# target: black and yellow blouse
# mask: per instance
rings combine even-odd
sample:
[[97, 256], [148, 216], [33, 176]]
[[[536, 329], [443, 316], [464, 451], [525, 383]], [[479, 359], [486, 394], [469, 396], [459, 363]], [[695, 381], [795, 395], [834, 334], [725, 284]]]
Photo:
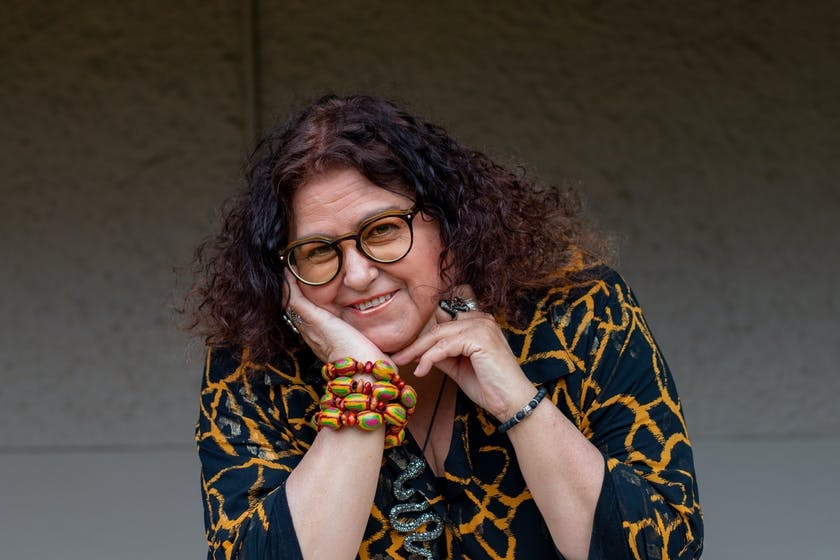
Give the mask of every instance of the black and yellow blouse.
[[[596, 511], [589, 558], [620, 559], [683, 559], [700, 557], [703, 529], [691, 448], [675, 385], [630, 289], [616, 273], [607, 270], [599, 279], [547, 291], [529, 304], [530, 323], [523, 330], [502, 326], [525, 374], [536, 384], [547, 386], [549, 398], [604, 455], [607, 469]], [[308, 424], [323, 391], [316, 359], [311, 354], [283, 355], [270, 364], [256, 364], [218, 349], [208, 353], [202, 389], [197, 439], [202, 466], [202, 489], [210, 560], [301, 558], [286, 498], [284, 481], [304, 455], [317, 434]], [[437, 480], [428, 466], [410, 485], [429, 502], [445, 526], [442, 536], [424, 545], [439, 559], [561, 558], [523, 479], [508, 437], [497, 432], [498, 422], [459, 392], [451, 447], [445, 462], [445, 476]], [[392, 485], [412, 457], [422, 457], [417, 443], [410, 435], [402, 447], [386, 450], [368, 524], [358, 555], [360, 559], [420, 558], [405, 551], [402, 535], [390, 526], [387, 515], [396, 502]], [[325, 507], [334, 507], [338, 500], [325, 497]], [[336, 456], [337, 465], [347, 460]]]

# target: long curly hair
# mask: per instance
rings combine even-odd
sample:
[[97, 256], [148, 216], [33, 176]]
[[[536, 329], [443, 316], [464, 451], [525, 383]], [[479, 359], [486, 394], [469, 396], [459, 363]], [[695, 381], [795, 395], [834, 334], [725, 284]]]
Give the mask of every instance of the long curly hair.
[[198, 247], [193, 261], [197, 277], [182, 310], [190, 319], [187, 326], [203, 335], [208, 345], [248, 349], [250, 360], [267, 360], [281, 348], [291, 349], [301, 344], [282, 319], [287, 293], [279, 251], [288, 243], [291, 199], [296, 189], [320, 174], [336, 168], [353, 168], [381, 188], [413, 196], [418, 208], [438, 222], [444, 247], [439, 264], [453, 285], [470, 284], [481, 308], [509, 324], [518, 324], [523, 300], [535, 291], [576, 279], [609, 256], [609, 243], [583, 220], [580, 197], [575, 189], [539, 185], [520, 171], [514, 172], [494, 162], [480, 152], [463, 147], [438, 126], [415, 117], [391, 101], [364, 95], [341, 97], [329, 94], [302, 109], [258, 143], [246, 170], [246, 187], [226, 203], [221, 231]]

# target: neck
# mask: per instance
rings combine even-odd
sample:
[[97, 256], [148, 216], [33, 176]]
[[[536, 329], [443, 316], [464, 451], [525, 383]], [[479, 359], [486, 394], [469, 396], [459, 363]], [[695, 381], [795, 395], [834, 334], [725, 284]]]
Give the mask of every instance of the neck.
[[436, 368], [432, 368], [432, 370], [423, 377], [414, 377], [415, 364], [400, 366], [399, 373], [400, 377], [417, 391], [421, 399], [434, 401], [441, 383], [442, 378], [445, 374]]

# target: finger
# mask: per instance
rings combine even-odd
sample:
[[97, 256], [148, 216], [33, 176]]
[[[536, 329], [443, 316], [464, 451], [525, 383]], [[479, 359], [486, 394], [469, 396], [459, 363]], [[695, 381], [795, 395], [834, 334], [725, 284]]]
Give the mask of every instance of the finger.
[[412, 375], [416, 377], [421, 378], [427, 375], [435, 368], [447, 375], [449, 375], [457, 383], [459, 383], [458, 379], [452, 374], [455, 370], [455, 365], [456, 367], [458, 358], [446, 358], [436, 362], [430, 362], [418, 363], [413, 372]]
[[311, 331], [313, 328], [317, 330], [322, 325], [335, 318], [332, 314], [319, 307], [305, 296], [302, 291], [296, 278], [287, 270], [286, 275], [288, 290], [288, 302], [286, 307], [284, 313], [297, 329], [311, 347], [313, 341], [309, 338], [303, 330]]
[[414, 372], [415, 376], [421, 377], [430, 371], [435, 366], [446, 373], [451, 374], [455, 366], [460, 358], [469, 359], [469, 350], [461, 338], [448, 337], [440, 340], [423, 352], [419, 359]]
[[[448, 339], [462, 343], [473, 340], [480, 332], [476, 328], [481, 326], [481, 323], [477, 322], [475, 317], [464, 317], [465, 314], [459, 314], [462, 318], [457, 321], [450, 321], [442, 324], [438, 324], [419, 336], [414, 342], [391, 356], [398, 365], [410, 363], [416, 361], [431, 348], [442, 341]], [[482, 317], [486, 314], [475, 312], [478, 317]]]
[[463, 326], [455, 326], [451, 321], [437, 324], [433, 326], [422, 334], [410, 344], [396, 353], [392, 355], [392, 359], [399, 365], [410, 363], [414, 361], [422, 354], [439, 341], [442, 337], [451, 336], [457, 333]]
[[288, 306], [294, 306], [299, 303], [301, 299], [305, 299], [297, 283], [297, 280], [289, 270], [285, 270], [285, 276], [288, 293]]
[[299, 286], [297, 279], [287, 270], [286, 273], [289, 295], [289, 301], [287, 307], [291, 307], [297, 314], [301, 316], [304, 323], [309, 323], [313, 321], [321, 309], [314, 304], [304, 295]]

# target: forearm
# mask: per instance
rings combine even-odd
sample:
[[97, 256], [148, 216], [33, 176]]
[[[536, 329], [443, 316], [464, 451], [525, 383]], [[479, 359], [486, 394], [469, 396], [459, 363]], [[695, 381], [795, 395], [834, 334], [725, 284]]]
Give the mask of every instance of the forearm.
[[384, 429], [370, 432], [354, 429], [344, 429], [338, 432], [325, 428], [319, 434], [299, 464], [290, 475], [286, 484], [287, 498], [296, 534], [304, 558], [355, 558], [370, 514], [383, 454], [384, 442]]
[[[569, 420], [545, 398], [530, 416], [507, 432], [514, 447], [521, 472], [558, 549], [568, 559], [587, 559], [595, 512], [603, 481], [605, 466], [603, 456]], [[522, 403], [531, 398], [532, 393]]]

